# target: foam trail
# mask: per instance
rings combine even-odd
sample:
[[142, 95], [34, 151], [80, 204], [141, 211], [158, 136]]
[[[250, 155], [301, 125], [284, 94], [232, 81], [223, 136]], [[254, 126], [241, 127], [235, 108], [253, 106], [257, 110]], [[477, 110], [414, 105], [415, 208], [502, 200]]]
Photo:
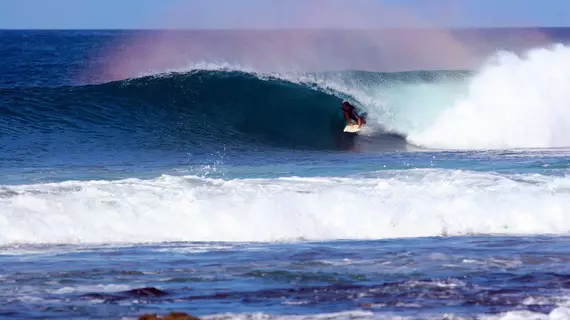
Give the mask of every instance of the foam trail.
[[[126, 243], [180, 241], [284, 241], [303, 239], [321, 240], [336, 239], [368, 239], [471, 234], [566, 234], [570, 228], [570, 217], [564, 213], [570, 211], [570, 178], [522, 175], [510, 176], [462, 171], [437, 170], [409, 170], [405, 176], [394, 172], [381, 172], [372, 177], [338, 178], [291, 178], [246, 180], [216, 180], [193, 177], [164, 176], [151, 180], [130, 179], [119, 181], [63, 182], [62, 183], [3, 187], [0, 199], [0, 245], [21, 243], [43, 244], [62, 243]], [[359, 205], [359, 211], [354, 211], [354, 203]], [[346, 201], [347, 193], [351, 199]]]
[[560, 45], [548, 49], [544, 48], [532, 50], [522, 57], [509, 53], [500, 53], [475, 75], [469, 86], [467, 95], [439, 115], [435, 122], [426, 128], [418, 128], [410, 133], [410, 139], [416, 143], [430, 147], [454, 149], [546, 148], [570, 146], [570, 73], [566, 72], [570, 64], [570, 48]]

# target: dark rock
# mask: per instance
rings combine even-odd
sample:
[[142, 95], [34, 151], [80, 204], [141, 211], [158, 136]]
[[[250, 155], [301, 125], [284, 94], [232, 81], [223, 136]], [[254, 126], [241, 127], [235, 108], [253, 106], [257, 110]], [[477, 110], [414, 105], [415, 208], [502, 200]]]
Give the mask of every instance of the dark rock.
[[159, 318], [156, 314], [146, 314], [140, 317], [139, 316], [139, 320], [200, 320], [200, 319], [191, 315], [185, 313], [177, 312], [171, 312], [171, 313], [167, 315], [163, 318]]
[[189, 315], [185, 313], [172, 312], [164, 317], [163, 319], [166, 320], [200, 320], [200, 319], [191, 315]]
[[167, 295], [167, 293], [153, 287], [146, 287], [148, 288], [143, 288], [135, 289], [124, 292], [124, 294], [131, 295], [129, 296], [144, 297], [159, 297]]

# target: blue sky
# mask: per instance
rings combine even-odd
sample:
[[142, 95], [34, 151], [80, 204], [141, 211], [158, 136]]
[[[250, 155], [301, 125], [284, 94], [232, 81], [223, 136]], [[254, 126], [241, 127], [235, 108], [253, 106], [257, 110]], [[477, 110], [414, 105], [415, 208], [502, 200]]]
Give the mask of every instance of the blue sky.
[[[458, 27], [537, 26], [570, 26], [570, 0], [303, 0], [0, 0], [0, 29], [120, 29], [147, 28], [259, 28], [308, 27], [399, 27], [414, 26], [415, 21], [430, 21], [432, 25]], [[398, 15], [393, 14], [393, 10], [397, 10], [415, 19], [403, 19]]]

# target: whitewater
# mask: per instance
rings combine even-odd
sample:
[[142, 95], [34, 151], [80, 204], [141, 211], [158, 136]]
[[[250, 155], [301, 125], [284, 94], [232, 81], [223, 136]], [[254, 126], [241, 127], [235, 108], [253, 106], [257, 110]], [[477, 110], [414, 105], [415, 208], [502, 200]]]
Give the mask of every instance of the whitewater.
[[568, 109], [568, 97], [566, 89], [570, 83], [570, 78], [564, 70], [564, 66], [570, 63], [570, 51], [568, 47], [559, 45], [551, 48], [538, 49], [528, 52], [521, 57], [511, 53], [500, 53], [478, 71], [475, 77], [469, 82], [467, 94], [437, 116], [436, 120], [426, 128], [419, 129], [410, 139], [419, 143], [429, 146], [450, 149], [488, 149], [568, 147], [570, 142], [566, 131], [570, 120]]
[[277, 241], [363, 239], [464, 235], [547, 234], [566, 234], [570, 228], [570, 218], [566, 214], [570, 208], [570, 179], [563, 177], [543, 177], [532, 175], [502, 175], [455, 170], [410, 170], [403, 176], [392, 170], [361, 176], [337, 178], [217, 179], [165, 176], [149, 180], [94, 181], [86, 182], [73, 181], [51, 184], [4, 187], [0, 204], [4, 210], [0, 222], [0, 244], [73, 244], [193, 241]]
[[[51, 318], [136, 319], [146, 313], [188, 312], [207, 319], [567, 319], [570, 312], [568, 249], [570, 224], [570, 147], [569, 76], [564, 67], [570, 64], [570, 46], [555, 43], [520, 51], [496, 50], [472, 70], [412, 70], [393, 72], [355, 70], [289, 71], [270, 72], [226, 61], [197, 60], [153, 69], [139, 67], [137, 75], [109, 79], [104, 70], [136, 67], [137, 59], [122, 59], [130, 44], [123, 39], [139, 37], [129, 32], [47, 31], [0, 32], [0, 177], [0, 318], [20, 319]], [[339, 106], [346, 99], [367, 114], [367, 124], [358, 135], [343, 133], [345, 122]], [[103, 55], [90, 50], [109, 44]], [[205, 34], [189, 32], [189, 40]]]

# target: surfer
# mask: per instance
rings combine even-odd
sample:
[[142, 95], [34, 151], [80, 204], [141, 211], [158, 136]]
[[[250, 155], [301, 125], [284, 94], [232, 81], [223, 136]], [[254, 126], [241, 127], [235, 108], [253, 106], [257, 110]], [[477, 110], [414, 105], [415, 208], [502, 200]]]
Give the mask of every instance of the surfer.
[[363, 124], [366, 124], [366, 122], [356, 111], [356, 107], [351, 104], [347, 101], [343, 101], [342, 106], [342, 110], [344, 114], [344, 116], [348, 123], [348, 125], [352, 126], [353, 125], [352, 120], [356, 121], [359, 129]]

